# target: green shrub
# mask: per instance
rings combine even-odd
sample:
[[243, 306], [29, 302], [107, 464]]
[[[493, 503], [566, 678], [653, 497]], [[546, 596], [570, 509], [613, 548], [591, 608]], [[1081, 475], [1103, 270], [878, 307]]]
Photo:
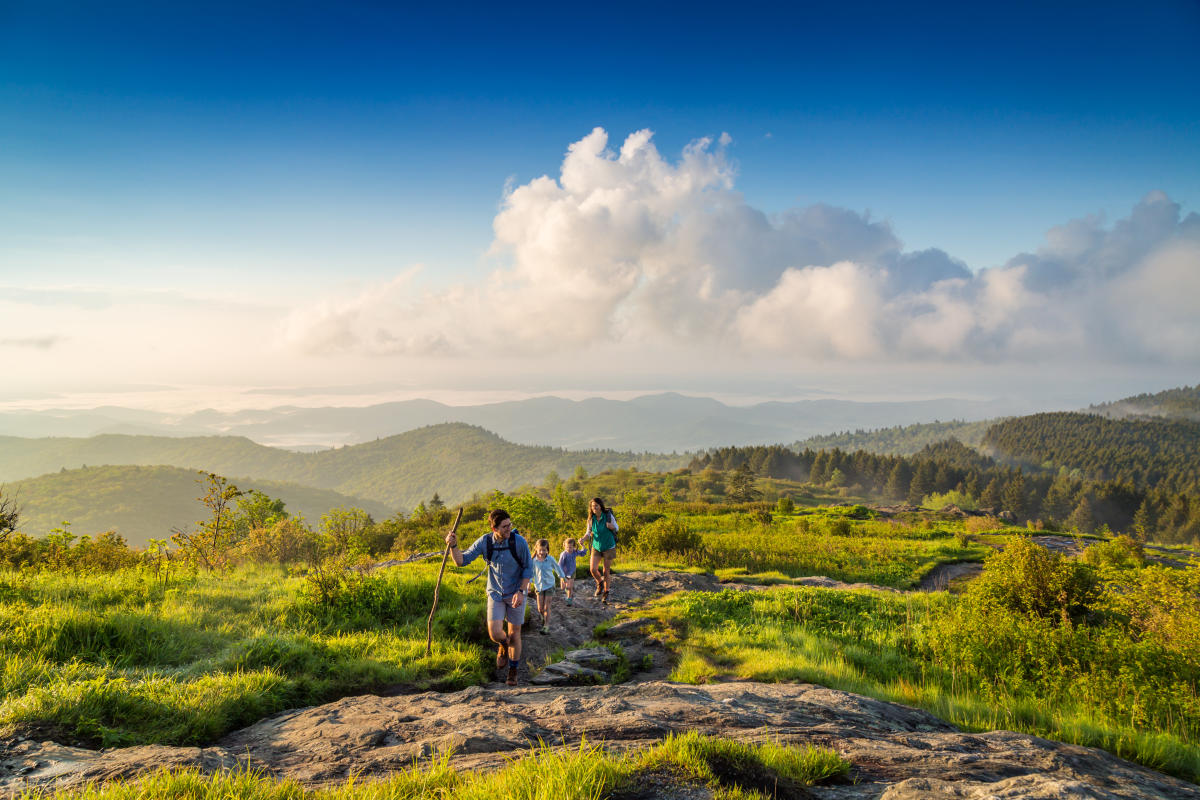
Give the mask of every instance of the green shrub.
[[1097, 576], [1091, 567], [1047, 550], [1026, 537], [1016, 537], [1003, 550], [990, 557], [981, 576], [974, 581], [968, 591], [968, 600], [977, 605], [995, 605], [1018, 613], [1062, 621], [1066, 617], [1077, 620], [1088, 612], [1099, 595]]
[[1140, 543], [1125, 534], [1111, 540], [1095, 544], [1087, 548], [1081, 557], [1086, 563], [1099, 568], [1128, 569], [1143, 566], [1146, 561], [1144, 549]]
[[669, 557], [673, 556], [682, 557], [690, 563], [696, 563], [704, 560], [707, 551], [702, 536], [689, 528], [686, 522], [678, 518], [664, 518], [651, 523], [643, 527], [636, 543], [637, 551], [642, 555], [656, 554]]

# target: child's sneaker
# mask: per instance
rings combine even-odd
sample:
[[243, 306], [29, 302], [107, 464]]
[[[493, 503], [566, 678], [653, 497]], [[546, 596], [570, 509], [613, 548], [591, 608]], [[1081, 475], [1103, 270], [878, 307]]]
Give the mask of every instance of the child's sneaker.
[[573, 605], [573, 597], [567, 597], [566, 600], [566, 604], [569, 605]]
[[542, 635], [548, 635], [549, 631], [548, 626], [544, 626], [540, 629], [539, 633]]

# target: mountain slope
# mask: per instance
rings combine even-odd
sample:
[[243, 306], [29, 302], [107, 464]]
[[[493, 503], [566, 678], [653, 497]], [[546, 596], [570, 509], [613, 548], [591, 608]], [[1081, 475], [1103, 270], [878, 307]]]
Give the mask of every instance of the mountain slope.
[[1127, 482], [1143, 488], [1160, 488], [1175, 492], [1200, 493], [1200, 423], [1165, 420], [1110, 419], [1098, 415], [1066, 412], [1031, 415], [1004, 420], [991, 427], [983, 439], [982, 446], [993, 451], [1001, 458], [1044, 467], [1077, 470], [1089, 479]]
[[597, 450], [573, 452], [554, 448], [517, 445], [483, 429], [463, 424], [446, 424], [427, 427], [368, 443], [314, 453], [296, 453], [263, 446], [241, 437], [214, 437], [178, 438], [110, 435], [81, 439], [42, 439], [0, 438], [0, 481], [7, 483], [36, 475], [85, 466], [126, 464], [163, 465], [300, 484], [373, 500], [393, 508], [409, 509], [438, 492], [448, 503], [464, 499], [477, 492], [514, 488], [527, 483], [540, 483], [551, 469], [568, 476], [578, 465], [591, 472], [627, 467], [649, 470], [673, 469], [686, 463], [688, 457]]
[[931, 445], [950, 439], [956, 439], [969, 446], [978, 446], [987, 430], [996, 420], [983, 420], [975, 422], [958, 421], [925, 423], [870, 430], [858, 430], [812, 437], [796, 443], [795, 449], [827, 450], [837, 448], [850, 452], [861, 450], [888, 455], [912, 455]]
[[1089, 407], [1088, 412], [1114, 418], [1132, 417], [1137, 418], [1160, 418], [1200, 422], [1200, 384], [1192, 387], [1182, 387], [1151, 394], [1141, 394], [1112, 402], [1099, 404]]
[[[174, 527], [186, 528], [207, 514], [197, 499], [203, 491], [196, 481], [199, 476], [195, 470], [160, 466], [105, 466], [63, 471], [20, 481], [6, 488], [17, 498], [22, 511], [20, 531], [30, 535], [41, 536], [68, 520], [74, 534], [93, 534], [115, 529], [133, 545], [144, 546], [150, 538], [167, 539]], [[329, 509], [341, 506], [361, 507], [378, 520], [391, 516], [391, 510], [385, 505], [327, 490], [250, 478], [233, 478], [232, 482], [245, 491], [255, 489], [283, 501], [289, 514], [302, 515], [314, 526]]]

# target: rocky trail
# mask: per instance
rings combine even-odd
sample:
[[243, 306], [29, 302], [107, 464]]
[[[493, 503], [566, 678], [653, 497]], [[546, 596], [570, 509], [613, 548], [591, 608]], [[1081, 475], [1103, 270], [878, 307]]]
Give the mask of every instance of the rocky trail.
[[[494, 769], [537, 743], [577, 748], [582, 740], [617, 752], [652, 745], [668, 734], [692, 731], [741, 740], [809, 744], [833, 748], [853, 764], [851, 782], [813, 787], [796, 796], [845, 800], [1029, 798], [1200, 799], [1200, 788], [1095, 750], [1004, 731], [968, 735], [923, 711], [812, 685], [729, 682], [697, 687], [665, 681], [670, 668], [666, 651], [635, 621], [618, 622], [606, 631], [605, 640], [619, 642], [630, 663], [647, 668], [634, 671], [630, 682], [613, 685], [569, 685], [578, 673], [555, 676], [553, 668], [522, 676], [522, 684], [514, 689], [500, 681], [455, 692], [348, 697], [325, 705], [285, 712], [259, 722], [205, 748], [152, 746], [97, 751], [23, 739], [0, 742], [0, 793], [75, 786], [94, 781], [123, 780], [156, 769], [191, 767], [205, 772], [247, 766], [310, 785], [380, 777], [450, 750], [453, 764], [461, 769]], [[539, 635], [537, 618], [525, 633], [524, 664], [540, 667], [559, 651], [575, 656], [581, 669], [612, 670], [597, 648], [585, 648], [596, 626], [648, 599], [683, 590], [713, 591], [732, 587], [711, 576], [656, 571], [616, 576], [607, 606], [591, 596], [591, 581], [578, 581], [576, 604], [567, 607], [558, 594], [549, 636]], [[670, 776], [654, 776], [635, 796], [693, 798], [712, 796], [704, 787], [675, 784]], [[812, 585], [838, 585], [833, 580], [813, 578]]]

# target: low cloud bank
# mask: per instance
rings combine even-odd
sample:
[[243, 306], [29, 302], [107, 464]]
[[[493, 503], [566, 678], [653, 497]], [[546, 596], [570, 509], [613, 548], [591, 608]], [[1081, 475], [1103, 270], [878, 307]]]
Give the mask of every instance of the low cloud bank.
[[606, 342], [641, 350], [659, 344], [715, 352], [855, 360], [950, 361], [1025, 361], [1059, 357], [1117, 361], [1200, 361], [1200, 214], [1187, 214], [1162, 192], [1151, 192], [1110, 228], [1099, 218], [1078, 219], [1050, 230], [1038, 252], [1019, 254], [1000, 267], [975, 272], [939, 249], [907, 253], [889, 224], [849, 210], [818, 205], [770, 216], [746, 204], [734, 187], [734, 171], [725, 154], [728, 138], [695, 140], [673, 162], [661, 156], [646, 129], [630, 134], [615, 153], [599, 128], [568, 148], [558, 179], [544, 176], [510, 190], [494, 222], [493, 254], [503, 264], [477, 283], [421, 290], [414, 270], [358, 296], [296, 310], [285, 322], [286, 342], [306, 353], [430, 356], [568, 353]]

